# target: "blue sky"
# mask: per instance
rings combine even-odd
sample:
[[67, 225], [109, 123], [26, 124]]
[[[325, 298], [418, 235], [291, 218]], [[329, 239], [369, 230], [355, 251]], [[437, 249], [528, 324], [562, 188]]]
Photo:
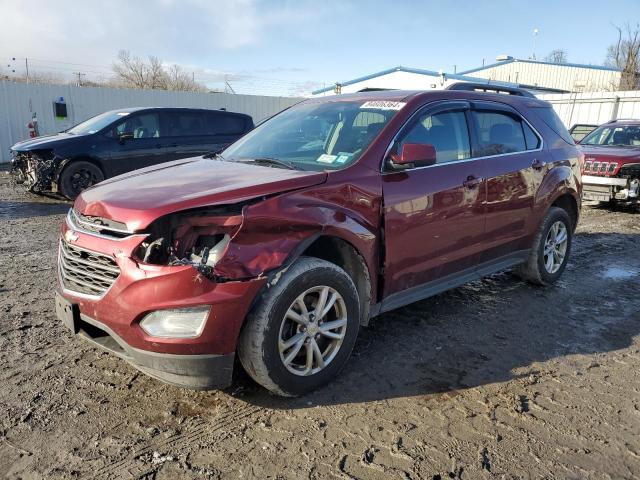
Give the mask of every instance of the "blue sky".
[[522, 1], [386, 1], [256, 0], [169, 0], [147, 1], [112, 0], [108, 2], [67, 0], [18, 2], [13, 0], [0, 0], [0, 17], [5, 19], [0, 35], [0, 65], [5, 73], [23, 68], [24, 58], [30, 58], [31, 69], [47, 71], [67, 77], [74, 71], [86, 72], [88, 78], [110, 76], [110, 66], [122, 48], [138, 56], [156, 55], [168, 64], [176, 63], [193, 72], [196, 79], [213, 87], [220, 87], [226, 78], [238, 93], [295, 94], [399, 65], [452, 72], [456, 64], [458, 72], [492, 62], [499, 53], [527, 59], [533, 54], [533, 29], [538, 28], [536, 55], [539, 60], [555, 48], [565, 49], [571, 62], [602, 64], [607, 46], [616, 40], [617, 33], [613, 25], [640, 21], [640, 0]]

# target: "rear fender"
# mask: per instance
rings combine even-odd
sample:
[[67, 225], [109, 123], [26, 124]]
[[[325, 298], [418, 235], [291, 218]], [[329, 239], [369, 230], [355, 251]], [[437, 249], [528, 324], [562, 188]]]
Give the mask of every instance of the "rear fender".
[[550, 169], [543, 179], [538, 189], [535, 200], [533, 229], [535, 231], [549, 209], [556, 199], [565, 194], [570, 194], [576, 202], [579, 211], [581, 202], [580, 199], [580, 184], [571, 166], [565, 165], [561, 165]]

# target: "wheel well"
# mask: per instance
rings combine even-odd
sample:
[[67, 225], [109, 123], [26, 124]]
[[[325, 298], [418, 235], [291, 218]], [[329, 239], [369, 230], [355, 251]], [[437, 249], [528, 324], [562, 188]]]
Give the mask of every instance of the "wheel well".
[[76, 157], [71, 159], [70, 159], [63, 163], [56, 180], [59, 182], [61, 178], [63, 173], [68, 167], [76, 162], [83, 161], [90, 163], [97, 167], [101, 172], [106, 179], [104, 170], [99, 162], [94, 159], [90, 157]]
[[553, 202], [552, 206], [558, 207], [564, 209], [568, 214], [571, 219], [574, 231], [577, 226], [578, 218], [578, 210], [577, 203], [575, 199], [572, 195], [567, 193], [560, 196]]
[[369, 273], [365, 260], [351, 244], [337, 237], [325, 236], [321, 236], [310, 245], [303, 253], [303, 255], [318, 258], [332, 263], [342, 268], [351, 277], [357, 290], [361, 307], [360, 311], [361, 315], [360, 322], [363, 325], [367, 325], [369, 320], [370, 304], [371, 300], [371, 286]]

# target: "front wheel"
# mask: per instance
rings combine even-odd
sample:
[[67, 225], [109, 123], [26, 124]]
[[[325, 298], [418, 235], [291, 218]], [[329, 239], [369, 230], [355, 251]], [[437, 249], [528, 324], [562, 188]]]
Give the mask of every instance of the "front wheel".
[[516, 271], [518, 275], [529, 282], [541, 285], [549, 285], [555, 282], [562, 274], [565, 268], [570, 254], [573, 230], [571, 220], [568, 214], [563, 208], [551, 207], [541, 224], [538, 230], [527, 262], [521, 265]]
[[334, 378], [346, 363], [355, 343], [359, 326], [359, 303], [357, 291], [352, 280], [344, 270], [333, 264], [316, 258], [302, 257], [283, 273], [275, 284], [265, 291], [248, 317], [239, 339], [238, 354], [243, 367], [254, 380], [274, 393], [285, 396], [293, 396], [307, 393], [325, 384]]
[[59, 183], [60, 191], [64, 196], [72, 200], [76, 198], [82, 191], [99, 182], [105, 179], [101, 170], [95, 165], [86, 161], [74, 161], [65, 167], [60, 177]]

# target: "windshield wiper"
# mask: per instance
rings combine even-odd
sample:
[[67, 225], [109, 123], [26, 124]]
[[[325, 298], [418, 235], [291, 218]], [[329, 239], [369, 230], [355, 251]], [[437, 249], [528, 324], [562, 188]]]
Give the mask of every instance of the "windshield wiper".
[[218, 159], [216, 160], [228, 161], [217, 151], [211, 151], [213, 152], [209, 152], [203, 155], [203, 158], [210, 159]]
[[247, 163], [256, 163], [277, 166], [293, 170], [298, 170], [299, 168], [291, 162], [289, 162], [275, 158], [269, 157], [258, 157], [244, 160], [239, 160], [240, 162]]

